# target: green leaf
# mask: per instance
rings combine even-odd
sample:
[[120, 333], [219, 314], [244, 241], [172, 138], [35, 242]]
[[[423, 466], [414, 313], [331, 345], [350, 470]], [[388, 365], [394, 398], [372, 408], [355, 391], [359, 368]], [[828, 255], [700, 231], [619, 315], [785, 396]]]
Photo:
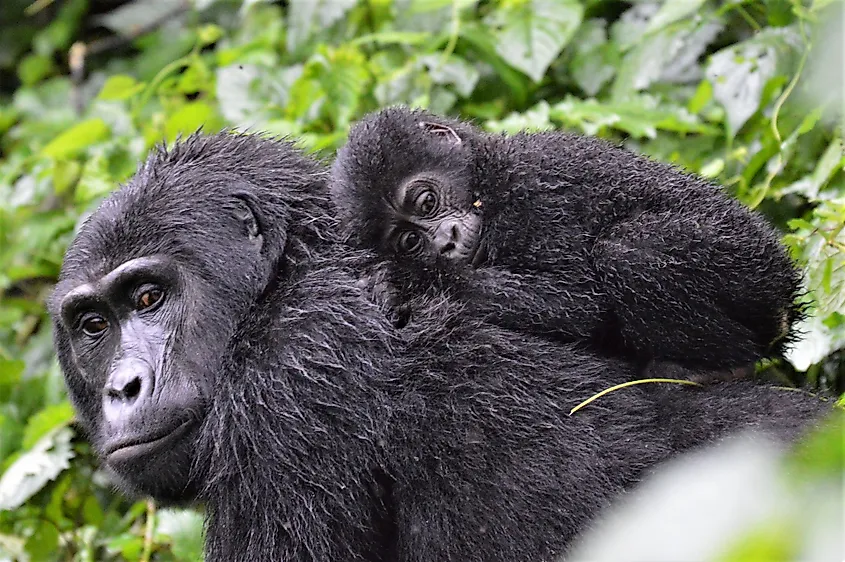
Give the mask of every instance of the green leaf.
[[445, 62], [440, 55], [429, 55], [420, 58], [420, 62], [429, 69], [429, 75], [436, 84], [451, 84], [460, 95], [466, 98], [471, 95], [480, 77], [480, 73], [476, 67], [462, 58], [455, 55], [450, 56]]
[[350, 45], [355, 46], [373, 43], [381, 45], [397, 44], [409, 46], [416, 46], [424, 44], [432, 40], [431, 33], [423, 32], [391, 31], [384, 31], [377, 33], [369, 34], [361, 36], [351, 41]]
[[165, 124], [165, 138], [169, 141], [174, 141], [178, 135], [187, 136], [201, 129], [208, 133], [215, 132], [221, 128], [222, 124], [214, 109], [209, 104], [199, 101], [187, 103], [170, 115]]
[[336, 127], [340, 129], [345, 129], [357, 109], [360, 100], [370, 79], [366, 57], [357, 49], [346, 47], [333, 50], [322, 49], [320, 54], [309, 62], [309, 67], [306, 72], [311, 71], [311, 75], [315, 77], [331, 103], [326, 105], [328, 112], [332, 118]]
[[699, 84], [694, 95], [689, 101], [686, 108], [693, 114], [698, 114], [712, 98], [713, 91], [711, 83], [706, 80], [702, 80]]
[[55, 523], [48, 521], [39, 521], [33, 533], [28, 539], [26, 543], [26, 550], [34, 560], [49, 560], [55, 555], [59, 542], [59, 532]]
[[624, 131], [633, 136], [641, 138], [655, 138], [658, 129], [669, 131], [714, 134], [715, 130], [701, 122], [684, 108], [663, 104], [658, 104], [656, 99], [645, 95], [642, 95], [616, 102], [602, 103], [594, 99], [580, 100], [570, 96], [563, 101], [552, 106], [550, 115], [552, 119], [570, 126], [576, 126], [589, 135], [593, 135], [608, 127]]
[[75, 455], [69, 443], [74, 433], [69, 428], [63, 427], [56, 431], [44, 436], [34, 447], [23, 454], [5, 471], [0, 479], [0, 511], [16, 509], [70, 466], [69, 461]]
[[829, 145], [818, 161], [816, 167], [811, 176], [814, 191], [818, 193], [836, 172], [843, 170], [843, 163], [845, 156], [843, 153], [843, 141], [839, 138], [834, 138]]
[[351, 8], [355, 6], [357, 0], [290, 0], [288, 11], [288, 23], [287, 44], [288, 50], [294, 51], [310, 37], [315, 28], [325, 29], [342, 19]]
[[155, 535], [157, 541], [169, 541], [174, 555], [179, 561], [192, 562], [202, 559], [203, 549], [203, 516], [195, 511], [188, 509], [175, 509], [169, 508], [158, 511]]
[[29, 418], [25, 431], [22, 446], [27, 449], [33, 447], [37, 441], [47, 434], [55, 430], [60, 427], [65, 427], [73, 420], [74, 414], [72, 405], [67, 401], [57, 404], [48, 406]]
[[23, 59], [18, 66], [18, 76], [23, 84], [27, 86], [32, 86], [46, 77], [53, 71], [54, 67], [53, 62], [51, 57], [33, 54], [29, 54]]
[[700, 175], [706, 178], [714, 178], [720, 175], [723, 171], [725, 167], [725, 160], [721, 158], [717, 158], [705, 164], [699, 171]]
[[0, 388], [13, 386], [18, 383], [25, 368], [25, 362], [17, 360], [9, 360], [0, 357]]
[[791, 57], [797, 49], [801, 48], [800, 38], [792, 28], [769, 29], [764, 30], [748, 40], [723, 49], [712, 56], [706, 70], [707, 77], [713, 86], [713, 96], [726, 110], [729, 132], [733, 135], [759, 110], [765, 85], [780, 72], [786, 72], [791, 62]]
[[672, 0], [664, 2], [656, 14], [650, 19], [645, 31], [646, 34], [652, 33], [662, 29], [668, 25], [694, 13], [703, 5], [705, 0]]
[[605, 19], [591, 19], [582, 25], [573, 41], [576, 52], [570, 64], [570, 73], [577, 84], [587, 95], [594, 96], [599, 93], [603, 86], [615, 76], [620, 62], [620, 53], [615, 43], [608, 41]]
[[514, 134], [523, 131], [541, 131], [554, 129], [554, 126], [550, 120], [550, 108], [547, 102], [543, 101], [524, 113], [513, 113], [501, 120], [490, 120], [484, 125], [489, 130], [495, 132], [505, 132], [510, 134]]
[[473, 22], [462, 26], [460, 30], [460, 37], [471, 45], [473, 53], [478, 59], [490, 65], [501, 80], [508, 88], [507, 93], [514, 103], [521, 105], [527, 102], [528, 94], [528, 87], [530, 83], [524, 74], [514, 69], [501, 57], [496, 53], [497, 40], [486, 26]]
[[79, 123], [55, 138], [42, 149], [42, 154], [56, 159], [73, 157], [92, 145], [108, 138], [110, 131], [109, 127], [102, 119], [94, 118]]
[[698, 78], [700, 74], [699, 58], [716, 38], [724, 26], [718, 18], [711, 16], [698, 21], [690, 21], [683, 24], [670, 27], [645, 37], [625, 55], [613, 87], [612, 97], [622, 99], [632, 94], [646, 89], [656, 82], [675, 83], [686, 83]]
[[800, 548], [799, 535], [797, 530], [781, 522], [766, 522], [749, 531], [745, 532], [740, 539], [736, 540], [717, 558], [718, 562], [769, 562], [777, 560], [795, 560]]
[[140, 559], [144, 546], [144, 542], [143, 538], [137, 536], [129, 533], [125, 533], [112, 538], [107, 544], [107, 550], [111, 553], [119, 553], [125, 560], [135, 560]]
[[0, 533], [0, 560], [27, 560], [27, 554], [25, 550], [25, 540], [17, 536]]
[[537, 82], [541, 81], [548, 68], [572, 37], [579, 26], [583, 16], [584, 8], [580, 0], [525, 0], [497, 11], [489, 19], [489, 23], [496, 27], [496, 52], [513, 67], [520, 70]]
[[218, 41], [224, 35], [224, 31], [220, 26], [213, 24], [207, 24], [200, 28], [197, 33], [200, 43], [204, 46], [210, 45]]
[[133, 77], [126, 75], [115, 75], [108, 78], [97, 97], [103, 100], [123, 100], [131, 97], [140, 92], [144, 89], [145, 84], [137, 82]]

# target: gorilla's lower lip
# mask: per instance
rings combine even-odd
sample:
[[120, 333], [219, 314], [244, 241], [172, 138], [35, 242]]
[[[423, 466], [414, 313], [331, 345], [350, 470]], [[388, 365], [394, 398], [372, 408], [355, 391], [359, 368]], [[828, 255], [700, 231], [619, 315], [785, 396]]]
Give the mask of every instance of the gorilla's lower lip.
[[125, 440], [109, 446], [104, 450], [104, 455], [110, 464], [123, 463], [141, 457], [147, 456], [175, 443], [185, 435], [195, 424], [195, 420], [188, 420], [168, 432], [150, 437], [148, 436]]

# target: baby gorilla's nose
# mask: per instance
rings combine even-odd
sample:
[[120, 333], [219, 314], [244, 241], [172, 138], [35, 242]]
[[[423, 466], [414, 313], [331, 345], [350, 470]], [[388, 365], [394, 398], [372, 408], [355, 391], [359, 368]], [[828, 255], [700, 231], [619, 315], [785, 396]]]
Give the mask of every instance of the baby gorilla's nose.
[[435, 232], [434, 239], [434, 246], [438, 254], [445, 255], [455, 250], [460, 237], [460, 226], [458, 222], [454, 220], [443, 220], [438, 226]]

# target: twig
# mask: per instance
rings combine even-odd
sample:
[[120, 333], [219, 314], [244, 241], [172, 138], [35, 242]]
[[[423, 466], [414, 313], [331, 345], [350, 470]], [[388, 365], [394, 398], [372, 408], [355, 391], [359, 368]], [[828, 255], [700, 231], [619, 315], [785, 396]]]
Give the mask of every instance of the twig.
[[692, 381], [679, 379], [649, 378], [625, 382], [611, 387], [601, 391], [575, 406], [569, 413], [570, 416], [582, 408], [601, 397], [611, 392], [627, 387], [639, 384], [650, 383], [671, 383], [689, 385], [702, 387], [702, 384]]
[[144, 543], [144, 547], [140, 562], [150, 562], [152, 551], [154, 530], [155, 526], [156, 508], [153, 500], [150, 498], [147, 502], [146, 523], [145, 528]]
[[72, 87], [72, 96], [73, 104], [77, 114], [81, 114], [84, 110], [80, 88], [85, 76], [85, 63], [87, 58], [115, 49], [132, 42], [137, 38], [154, 30], [170, 20], [189, 10], [191, 6], [190, 0], [183, 0], [177, 7], [146, 24], [132, 28], [126, 35], [116, 35], [100, 39], [87, 43], [80, 41], [74, 43], [70, 48], [68, 56]]

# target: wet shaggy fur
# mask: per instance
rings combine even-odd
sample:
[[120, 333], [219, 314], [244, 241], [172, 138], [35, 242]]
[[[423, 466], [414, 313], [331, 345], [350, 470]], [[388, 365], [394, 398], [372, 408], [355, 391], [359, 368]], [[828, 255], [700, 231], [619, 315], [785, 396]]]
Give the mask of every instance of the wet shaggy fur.
[[[569, 409], [600, 390], [633, 377], [631, 367], [568, 344], [558, 344], [491, 325], [465, 311], [465, 304], [440, 296], [419, 298], [411, 325], [398, 332], [358, 286], [361, 254], [339, 243], [321, 170], [286, 144], [242, 136], [192, 137], [171, 151], [155, 153], [135, 178], [105, 201], [84, 226], [68, 250], [55, 300], [72, 285], [113, 268], [129, 258], [164, 252], [178, 259], [186, 275], [197, 274], [216, 290], [190, 295], [197, 312], [186, 313], [172, 350], [189, 356], [194, 370], [190, 388], [201, 395], [200, 426], [178, 461], [191, 469], [181, 495], [166, 500], [207, 504], [206, 561], [534, 562], [553, 559], [593, 516], [667, 457], [742, 429], [766, 430], [783, 439], [795, 438], [830, 408], [816, 398], [741, 381], [697, 390], [673, 385], [642, 385], [614, 392], [570, 416]], [[245, 256], [225, 255], [229, 242], [214, 231], [226, 216], [219, 200], [235, 184], [258, 200], [265, 246], [255, 263], [244, 263]], [[68, 342], [69, 334], [57, 323], [57, 349], [73, 401], [95, 447], [102, 441], [100, 374], [80, 375], [84, 362]], [[184, 466], [164, 465], [153, 456], [140, 469], [122, 474], [124, 489], [155, 496], [159, 480], [184, 473]], [[156, 382], [165, 388], [185, 372]]]
[[597, 139], [558, 132], [523, 133], [512, 136], [487, 134], [468, 123], [395, 106], [370, 115], [354, 126], [332, 169], [330, 188], [348, 237], [363, 248], [379, 249], [382, 233], [395, 213], [387, 203], [393, 190], [418, 174], [428, 173], [451, 186], [454, 200], [465, 200], [468, 213], [476, 200], [482, 217], [481, 251], [487, 258], [477, 267], [455, 268], [446, 262], [434, 267], [383, 251], [391, 264], [386, 284], [396, 305], [430, 287], [445, 290], [497, 324], [520, 331], [570, 341], [591, 341], [596, 349], [642, 360], [672, 360], [694, 368], [730, 369], [749, 365], [765, 356], [779, 356], [788, 341], [788, 330], [801, 313], [794, 303], [800, 291], [800, 276], [774, 231], [765, 220], [702, 179]]

